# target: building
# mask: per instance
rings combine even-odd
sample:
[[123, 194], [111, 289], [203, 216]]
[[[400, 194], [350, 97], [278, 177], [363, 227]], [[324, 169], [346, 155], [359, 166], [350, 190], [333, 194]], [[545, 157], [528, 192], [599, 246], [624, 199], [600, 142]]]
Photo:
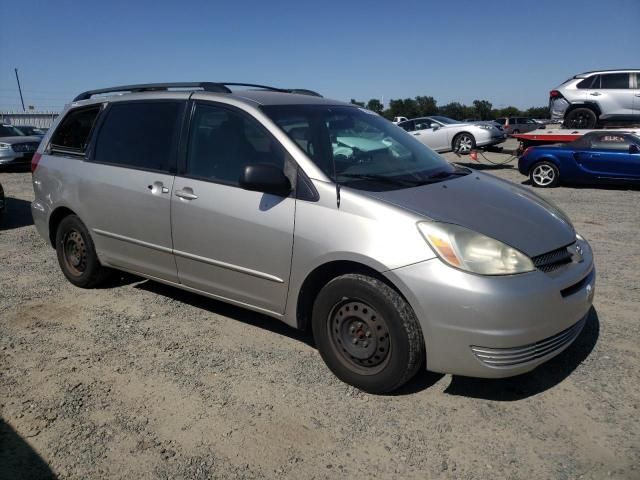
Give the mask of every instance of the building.
[[47, 112], [29, 111], [27, 112], [0, 112], [0, 123], [16, 125], [28, 125], [47, 129], [51, 126], [53, 122], [58, 116], [60, 112]]

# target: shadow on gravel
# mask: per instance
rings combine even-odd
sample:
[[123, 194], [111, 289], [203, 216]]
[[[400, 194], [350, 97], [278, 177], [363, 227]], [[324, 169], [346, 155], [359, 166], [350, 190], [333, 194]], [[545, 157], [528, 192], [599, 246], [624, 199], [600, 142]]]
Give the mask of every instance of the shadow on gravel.
[[0, 418], [0, 478], [7, 479], [31, 479], [35, 480], [56, 479], [57, 477], [47, 464], [12, 427]]
[[151, 281], [145, 281], [138, 284], [133, 287], [140, 289], [173, 299], [195, 307], [207, 310], [218, 315], [224, 316], [244, 323], [259, 328], [297, 340], [315, 348], [311, 335], [303, 331], [291, 327], [280, 321], [253, 311], [225, 303], [163, 284]]
[[583, 331], [570, 347], [556, 357], [541, 365], [533, 371], [519, 376], [503, 379], [482, 379], [454, 376], [450, 384], [444, 392], [448, 394], [497, 401], [514, 401], [521, 400], [545, 391], [559, 384], [573, 372], [589, 355], [593, 349], [599, 336], [600, 325], [596, 310], [592, 307]]
[[453, 161], [458, 165], [480, 171], [487, 170], [497, 170], [508, 169], [512, 169], [515, 167], [511, 163], [503, 164], [497, 164], [497, 165], [481, 163], [473, 162], [469, 162]]
[[31, 225], [33, 225], [33, 220], [30, 207], [30, 202], [20, 199], [5, 197], [5, 209], [4, 213], [0, 214], [0, 231], [4, 231]]

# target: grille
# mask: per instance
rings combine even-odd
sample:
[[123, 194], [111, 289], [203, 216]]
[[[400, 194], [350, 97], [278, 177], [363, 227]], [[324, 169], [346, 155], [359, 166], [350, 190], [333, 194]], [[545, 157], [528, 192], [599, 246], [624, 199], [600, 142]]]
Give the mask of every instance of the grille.
[[551, 272], [572, 261], [572, 254], [567, 247], [564, 247], [532, 258], [535, 267], [544, 272]]
[[20, 153], [23, 152], [35, 152], [37, 149], [39, 145], [37, 142], [24, 142], [22, 143], [16, 143], [12, 145], [12, 149], [16, 152]]
[[571, 343], [579, 334], [583, 328], [587, 318], [585, 315], [579, 322], [555, 335], [543, 340], [530, 344], [518, 347], [501, 349], [472, 346], [471, 348], [476, 357], [485, 364], [489, 366], [496, 367], [517, 366], [551, 354], [561, 349]]

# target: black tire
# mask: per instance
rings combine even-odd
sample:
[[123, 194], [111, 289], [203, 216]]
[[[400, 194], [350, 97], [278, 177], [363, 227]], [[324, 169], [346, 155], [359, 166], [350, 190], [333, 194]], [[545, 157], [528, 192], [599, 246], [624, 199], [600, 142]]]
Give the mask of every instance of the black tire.
[[542, 161], [533, 165], [529, 173], [530, 180], [533, 186], [541, 188], [552, 188], [558, 186], [560, 182], [560, 173], [556, 165], [549, 161]]
[[92, 288], [98, 286], [108, 278], [110, 271], [102, 266], [97, 257], [94, 244], [86, 227], [76, 215], [69, 215], [60, 222], [56, 231], [56, 249], [59, 265], [66, 278], [74, 285], [83, 288]]
[[512, 134], [518, 134], [521, 132], [517, 129], [513, 130]]
[[461, 154], [465, 155], [471, 153], [472, 150], [476, 148], [476, 142], [474, 137], [471, 133], [463, 132], [455, 136], [452, 142], [452, 150]]
[[566, 116], [564, 122], [565, 127], [573, 129], [592, 129], [596, 127], [598, 118], [595, 112], [588, 108], [577, 108], [570, 111]]
[[422, 365], [425, 357], [424, 338], [415, 313], [405, 300], [392, 288], [380, 280], [361, 274], [346, 274], [331, 280], [320, 292], [315, 300], [312, 317], [312, 327], [315, 341], [322, 358], [333, 373], [344, 382], [371, 393], [385, 393], [397, 389], [411, 379]]

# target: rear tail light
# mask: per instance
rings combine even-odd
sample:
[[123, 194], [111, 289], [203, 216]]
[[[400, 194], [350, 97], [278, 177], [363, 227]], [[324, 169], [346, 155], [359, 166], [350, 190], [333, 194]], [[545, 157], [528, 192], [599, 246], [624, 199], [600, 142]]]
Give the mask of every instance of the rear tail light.
[[550, 92], [550, 96], [551, 98], [560, 97], [562, 96], [560, 92], [557, 90], [551, 90]]
[[31, 163], [31, 170], [32, 174], [36, 169], [41, 158], [41, 154], [39, 153], [35, 153], [32, 158]]

